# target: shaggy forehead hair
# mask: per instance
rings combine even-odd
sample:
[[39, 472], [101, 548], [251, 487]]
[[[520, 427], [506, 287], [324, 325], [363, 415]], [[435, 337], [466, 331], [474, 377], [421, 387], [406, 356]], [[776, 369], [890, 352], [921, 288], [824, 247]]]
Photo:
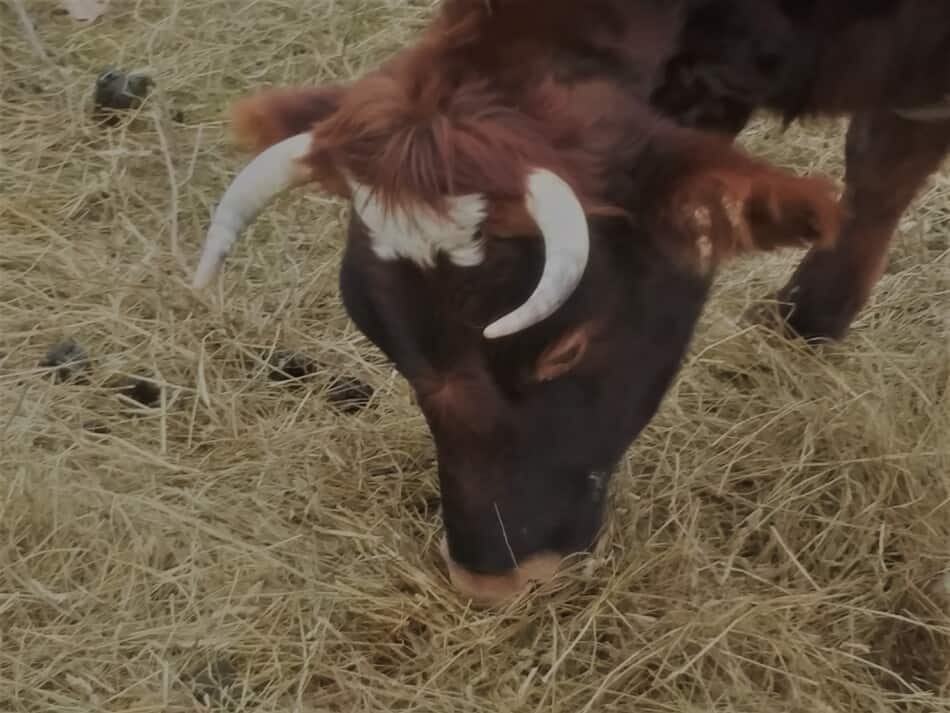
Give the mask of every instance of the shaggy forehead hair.
[[530, 169], [543, 167], [560, 176], [573, 189], [588, 212], [603, 212], [608, 209], [593, 197], [603, 194], [606, 163], [611, 156], [603, 132], [598, 135], [604, 151], [593, 151], [590, 140], [585, 147], [576, 144], [606, 118], [590, 108], [615, 109], [620, 102], [629, 102], [606, 86], [581, 85], [568, 89], [548, 80], [523, 95], [517, 103], [479, 78], [467, 79], [445, 91], [445, 77], [429, 77], [423, 72], [394, 75], [380, 73], [364, 78], [349, 88], [335, 112], [312, 128], [313, 143], [310, 156], [318, 180], [330, 186], [352, 179], [366, 186], [385, 209], [420, 207], [447, 212], [447, 197], [481, 193], [497, 207], [490, 217], [498, 219], [501, 206], [523, 205], [526, 175]]
[[[313, 138], [306, 164], [326, 191], [350, 198], [354, 181], [365, 187], [386, 213], [399, 206], [407, 213], [418, 214], [421, 209], [446, 214], [452, 196], [480, 194], [489, 202], [485, 228], [498, 235], [536, 232], [524, 209], [526, 176], [533, 170], [546, 169], [568, 184], [587, 215], [624, 212], [617, 206], [607, 204], [605, 186], [609, 167], [636, 153], [629, 145], [643, 139], [643, 102], [653, 70], [671, 49], [678, 10], [647, 10], [626, 2], [578, 3], [566, 0], [549, 0], [540, 14], [537, 3], [524, 0], [443, 0], [434, 18], [411, 47], [404, 48], [371, 73], [337, 88], [332, 107], [320, 121], [295, 127]], [[554, 76], [567, 34], [572, 37], [591, 36], [594, 43], [622, 56], [632, 56], [639, 78], [605, 82], [603, 78]], [[235, 105], [236, 132], [260, 139], [263, 127], [255, 125], [254, 96]], [[274, 138], [290, 135], [287, 131], [278, 131]]]
[[[366, 186], [384, 209], [422, 207], [445, 213], [448, 197], [478, 193], [490, 201], [489, 224], [498, 233], [532, 229], [523, 214], [526, 175], [539, 167], [558, 175], [572, 189], [587, 213], [619, 213], [619, 207], [604, 204], [606, 173], [632, 139], [642, 134], [644, 108], [639, 93], [619, 82], [590, 78], [569, 82], [553, 75], [553, 53], [566, 29], [577, 22], [596, 23], [599, 32], [607, 32], [609, 7], [601, 2], [596, 19], [576, 3], [552, 0], [538, 18], [537, 4], [520, 1], [447, 0], [415, 45], [402, 50], [374, 71], [345, 87], [336, 106], [323, 120], [309, 127], [313, 143], [309, 158], [317, 180], [334, 193], [347, 196], [353, 179]], [[668, 32], [644, 28], [637, 39], [648, 45], [673, 42]], [[605, 39], [610, 44], [631, 39], [626, 37]], [[652, 55], [662, 56], [664, 52], [651, 47]]]

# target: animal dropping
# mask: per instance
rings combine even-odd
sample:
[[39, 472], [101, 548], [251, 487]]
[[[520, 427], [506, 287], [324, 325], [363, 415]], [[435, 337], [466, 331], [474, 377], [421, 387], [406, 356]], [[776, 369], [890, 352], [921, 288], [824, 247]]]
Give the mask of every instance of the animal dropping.
[[[356, 414], [367, 406], [375, 391], [372, 387], [356, 377], [341, 375], [332, 377], [326, 392], [328, 402], [343, 413]], [[278, 383], [287, 383], [298, 382], [316, 375], [321, 368], [317, 361], [301, 353], [288, 350], [275, 350], [267, 360], [269, 378]]]
[[118, 120], [118, 114], [139, 108], [148, 96], [155, 84], [153, 79], [148, 75], [137, 73], [131, 73], [127, 74], [115, 68], [107, 68], [97, 77], [93, 99], [94, 108], [93, 112], [96, 117], [101, 119], [108, 124], [115, 124]]
[[287, 350], [275, 350], [267, 360], [269, 368], [268, 374], [270, 379], [279, 383], [294, 381], [299, 381], [315, 374], [318, 368], [316, 361], [301, 353]]
[[361, 411], [367, 407], [375, 392], [372, 386], [357, 378], [350, 376], [336, 376], [331, 381], [326, 393], [327, 400], [336, 408], [344, 413], [352, 415]]
[[123, 379], [118, 388], [120, 394], [129, 399], [143, 406], [150, 407], [154, 407], [160, 405], [162, 394], [162, 389], [151, 381], [137, 376], [131, 376]]
[[39, 362], [38, 367], [52, 369], [53, 378], [55, 383], [64, 383], [69, 382], [86, 383], [86, 373], [90, 367], [87, 349], [73, 338], [66, 338], [53, 345]]

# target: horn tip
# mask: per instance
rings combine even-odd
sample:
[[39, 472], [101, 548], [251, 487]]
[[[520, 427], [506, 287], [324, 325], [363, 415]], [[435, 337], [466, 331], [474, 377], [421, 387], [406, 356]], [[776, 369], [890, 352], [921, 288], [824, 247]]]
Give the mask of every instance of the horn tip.
[[191, 284], [191, 288], [195, 290], [200, 290], [206, 288], [218, 273], [222, 262], [220, 259], [208, 259], [207, 256], [203, 256], [192, 278]]
[[517, 328], [512, 329], [511, 320], [506, 317], [497, 320], [484, 328], [482, 333], [485, 338], [490, 339], [497, 339], [512, 334]]

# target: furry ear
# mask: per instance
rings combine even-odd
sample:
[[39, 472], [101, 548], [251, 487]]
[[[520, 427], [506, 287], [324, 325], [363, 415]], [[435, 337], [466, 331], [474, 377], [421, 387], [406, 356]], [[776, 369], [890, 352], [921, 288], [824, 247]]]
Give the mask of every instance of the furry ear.
[[308, 131], [314, 124], [330, 116], [339, 106], [346, 90], [343, 85], [327, 85], [320, 87], [267, 89], [238, 100], [231, 110], [231, 129], [235, 142], [245, 150], [256, 154], [286, 138]]
[[698, 267], [705, 272], [725, 260], [755, 251], [769, 251], [784, 247], [830, 246], [836, 239], [842, 216], [833, 185], [825, 179], [800, 177], [754, 162], [721, 168], [713, 167], [686, 177], [673, 195], [673, 222], [693, 251]]

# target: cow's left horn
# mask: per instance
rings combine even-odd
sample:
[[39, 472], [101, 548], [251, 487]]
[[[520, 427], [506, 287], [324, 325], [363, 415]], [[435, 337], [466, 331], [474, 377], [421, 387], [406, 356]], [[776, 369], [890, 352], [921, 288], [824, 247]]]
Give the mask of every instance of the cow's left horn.
[[553, 314], [571, 295], [583, 276], [587, 263], [589, 251], [589, 237], [586, 217], [580, 202], [568, 184], [549, 170], [539, 169], [530, 174], [527, 181], [526, 208], [541, 230], [545, 251], [545, 262], [541, 277], [533, 293], [520, 307], [489, 325], [482, 333], [488, 338], [496, 338], [522, 331]]
[[198, 290], [205, 287], [215, 276], [245, 227], [278, 195], [289, 189], [303, 184], [311, 180], [311, 173], [301, 161], [307, 154], [311, 146], [310, 134], [302, 133], [286, 139], [269, 147], [253, 159], [238, 175], [227, 189], [215, 211], [205, 242], [200, 260], [191, 285]]

